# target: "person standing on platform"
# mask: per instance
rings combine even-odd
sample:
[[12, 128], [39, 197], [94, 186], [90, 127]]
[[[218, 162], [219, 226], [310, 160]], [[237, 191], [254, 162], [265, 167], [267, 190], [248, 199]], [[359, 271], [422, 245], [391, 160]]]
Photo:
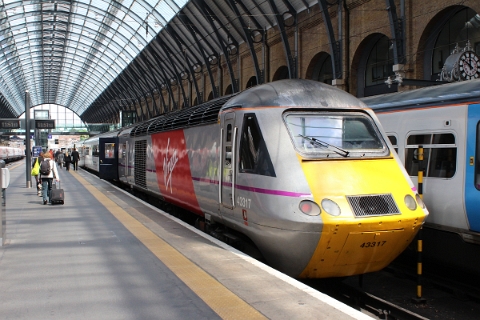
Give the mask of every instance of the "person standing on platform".
[[49, 153], [44, 153], [44, 160], [40, 164], [40, 172], [42, 183], [42, 188], [43, 204], [45, 205], [49, 202], [51, 194], [52, 184], [54, 177], [58, 181], [60, 181], [55, 161], [53, 161]]
[[58, 163], [58, 157], [61, 152], [59, 149], [55, 152], [55, 156], [54, 161]]
[[71, 155], [67, 152], [66, 153], [64, 159], [65, 163], [66, 171], [69, 171], [70, 164], [72, 161]]
[[57, 156], [57, 162], [60, 169], [62, 169], [65, 155], [62, 153], [64, 152], [60, 152]]
[[73, 150], [71, 154], [73, 166], [74, 171], [77, 171], [78, 167], [79, 155], [78, 151], [76, 151], [76, 148], [73, 148]]
[[50, 158], [53, 159], [54, 159], [54, 153], [52, 149], [51, 148], [48, 152], [50, 153]]

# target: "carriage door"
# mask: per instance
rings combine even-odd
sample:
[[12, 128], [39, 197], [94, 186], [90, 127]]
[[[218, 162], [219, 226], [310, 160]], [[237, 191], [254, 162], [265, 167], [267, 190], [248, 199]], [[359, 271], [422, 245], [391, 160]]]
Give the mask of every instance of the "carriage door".
[[108, 138], [99, 138], [99, 177], [102, 179], [109, 180], [118, 179], [118, 170], [117, 172], [118, 164], [118, 157], [117, 152], [118, 138], [114, 137]]
[[231, 112], [225, 114], [222, 130], [222, 139], [221, 180], [221, 196], [220, 196], [222, 205], [227, 208], [233, 209], [234, 203], [234, 193], [236, 164], [235, 153], [236, 128], [234, 127], [235, 119], [235, 113]]
[[480, 150], [480, 105], [477, 104], [468, 106], [467, 142], [466, 155], [465, 196], [465, 206], [470, 228], [471, 231], [480, 232]]

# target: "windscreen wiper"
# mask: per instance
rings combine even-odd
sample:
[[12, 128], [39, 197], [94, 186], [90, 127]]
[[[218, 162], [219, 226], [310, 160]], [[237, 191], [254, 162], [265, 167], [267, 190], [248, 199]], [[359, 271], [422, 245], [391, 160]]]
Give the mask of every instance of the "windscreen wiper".
[[299, 135], [299, 136], [308, 141], [313, 145], [314, 145], [327, 149], [336, 153], [344, 157], [348, 157], [348, 156], [350, 152], [347, 151], [343, 149], [330, 144], [324, 141], [322, 141], [312, 137], [307, 137], [300, 134]]

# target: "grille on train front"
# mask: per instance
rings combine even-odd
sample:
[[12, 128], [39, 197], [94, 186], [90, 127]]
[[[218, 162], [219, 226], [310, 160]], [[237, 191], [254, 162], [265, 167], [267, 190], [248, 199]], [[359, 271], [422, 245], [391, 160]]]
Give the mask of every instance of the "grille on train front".
[[346, 196], [349, 203], [356, 217], [376, 216], [383, 215], [390, 215], [401, 214], [391, 194], [381, 194], [379, 195], [372, 195], [350, 196]]

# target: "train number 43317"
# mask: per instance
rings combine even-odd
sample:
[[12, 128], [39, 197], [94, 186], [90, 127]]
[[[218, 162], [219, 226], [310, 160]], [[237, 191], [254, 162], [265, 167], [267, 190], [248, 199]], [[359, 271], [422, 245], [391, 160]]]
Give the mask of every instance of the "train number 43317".
[[365, 242], [360, 245], [361, 248], [367, 248], [376, 247], [380, 247], [385, 245], [387, 241], [379, 241], [377, 242]]

